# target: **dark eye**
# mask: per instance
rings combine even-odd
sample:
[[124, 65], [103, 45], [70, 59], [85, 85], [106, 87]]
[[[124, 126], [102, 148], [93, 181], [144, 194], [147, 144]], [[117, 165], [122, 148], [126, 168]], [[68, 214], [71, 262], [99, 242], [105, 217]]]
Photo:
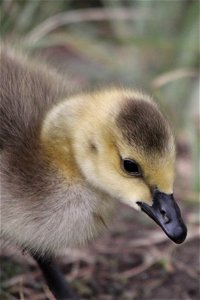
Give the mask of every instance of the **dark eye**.
[[140, 169], [137, 164], [137, 163], [132, 160], [128, 159], [123, 159], [122, 162], [122, 164], [124, 171], [130, 175], [134, 175], [137, 176], [141, 175], [141, 173]]

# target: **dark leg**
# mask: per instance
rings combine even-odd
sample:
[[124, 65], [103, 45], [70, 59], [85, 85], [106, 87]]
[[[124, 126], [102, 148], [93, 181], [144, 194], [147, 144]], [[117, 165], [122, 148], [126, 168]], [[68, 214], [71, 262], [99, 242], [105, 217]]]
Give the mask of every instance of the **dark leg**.
[[47, 283], [49, 288], [57, 300], [78, 300], [79, 298], [73, 291], [67, 283], [65, 279], [63, 274], [56, 264], [53, 261], [53, 259], [49, 259], [41, 257], [35, 254], [32, 254], [33, 258], [36, 260], [42, 271]]

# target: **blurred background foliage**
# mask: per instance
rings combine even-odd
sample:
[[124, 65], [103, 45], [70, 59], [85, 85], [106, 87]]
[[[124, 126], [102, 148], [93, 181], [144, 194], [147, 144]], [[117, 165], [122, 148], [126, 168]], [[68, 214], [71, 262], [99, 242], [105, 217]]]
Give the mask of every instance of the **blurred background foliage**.
[[[197, 208], [199, 197], [200, 122], [199, 91], [199, 1], [185, 0], [45, 0], [0, 0], [0, 29], [1, 39], [12, 45], [19, 46], [53, 65], [65, 76], [71, 89], [87, 90], [112, 85], [122, 85], [134, 87], [145, 90], [155, 97], [173, 125], [177, 138], [177, 172], [176, 197], [185, 201], [180, 204], [187, 208], [187, 223], [190, 228], [189, 232], [193, 234], [192, 226], [199, 223], [199, 214]], [[106, 243], [109, 249], [120, 240], [119, 231], [126, 240], [121, 239], [124, 245], [131, 241], [133, 230], [126, 227], [128, 217], [127, 210], [122, 221], [112, 232], [119, 238]], [[0, 281], [15, 275], [19, 271], [3, 257], [2, 266], [4, 270], [0, 276]], [[186, 269], [190, 274], [197, 265], [193, 252], [189, 251], [186, 254]], [[182, 270], [184, 283], [175, 285], [181, 287], [192, 289]], [[124, 269], [124, 262], [121, 249], [120, 254], [114, 258], [115, 265], [122, 259]], [[126, 292], [131, 292], [131, 300], [133, 282], [137, 285], [137, 281], [130, 281], [130, 285]], [[194, 263], [187, 264], [189, 257], [194, 257]], [[132, 219], [137, 217], [131, 212], [130, 224], [133, 225]], [[178, 299], [174, 293], [173, 284], [171, 286], [173, 297]], [[194, 243], [194, 253], [198, 250], [198, 245]], [[102, 255], [98, 256], [94, 251], [97, 261]], [[135, 259], [131, 256], [129, 264]], [[3, 296], [2, 299], [12, 299]], [[192, 278], [192, 283], [197, 279]], [[151, 271], [149, 277], [153, 277]], [[112, 287], [113, 283], [108, 285]], [[191, 299], [188, 295], [187, 299]]]
[[162, 105], [176, 129], [180, 148], [190, 147], [193, 163], [193, 167], [187, 170], [191, 176], [191, 183], [197, 193], [199, 189], [199, 93], [199, 1], [185, 0], [105, 0], [45, 0], [41, 1], [35, 0], [0, 0], [1, 24], [0, 28], [1, 38], [11, 43], [17, 43], [35, 53], [39, 53], [63, 73], [69, 75], [70, 86], [77, 86], [82, 89], [86, 87], [98, 87], [108, 85], [122, 85], [139, 87], [153, 94]]

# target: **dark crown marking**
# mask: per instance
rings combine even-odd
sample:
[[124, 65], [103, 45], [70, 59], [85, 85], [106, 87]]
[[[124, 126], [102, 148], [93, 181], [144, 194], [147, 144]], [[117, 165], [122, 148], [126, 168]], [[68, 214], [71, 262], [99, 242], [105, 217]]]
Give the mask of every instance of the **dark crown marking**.
[[128, 142], [130, 145], [139, 147], [146, 152], [163, 152], [166, 148], [169, 138], [169, 127], [164, 117], [155, 105], [149, 102], [142, 100], [133, 100], [129, 99], [121, 109], [116, 121], [118, 127], [121, 131], [123, 136]]

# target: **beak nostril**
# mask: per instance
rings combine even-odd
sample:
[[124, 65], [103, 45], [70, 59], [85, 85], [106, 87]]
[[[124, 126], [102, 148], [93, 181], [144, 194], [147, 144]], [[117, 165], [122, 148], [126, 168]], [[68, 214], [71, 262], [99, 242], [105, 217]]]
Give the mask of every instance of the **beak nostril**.
[[161, 208], [160, 212], [162, 216], [166, 215], [166, 211], [162, 209]]
[[170, 222], [170, 219], [167, 215], [166, 211], [162, 209], [161, 208], [160, 212], [162, 216], [164, 223], [166, 224]]

